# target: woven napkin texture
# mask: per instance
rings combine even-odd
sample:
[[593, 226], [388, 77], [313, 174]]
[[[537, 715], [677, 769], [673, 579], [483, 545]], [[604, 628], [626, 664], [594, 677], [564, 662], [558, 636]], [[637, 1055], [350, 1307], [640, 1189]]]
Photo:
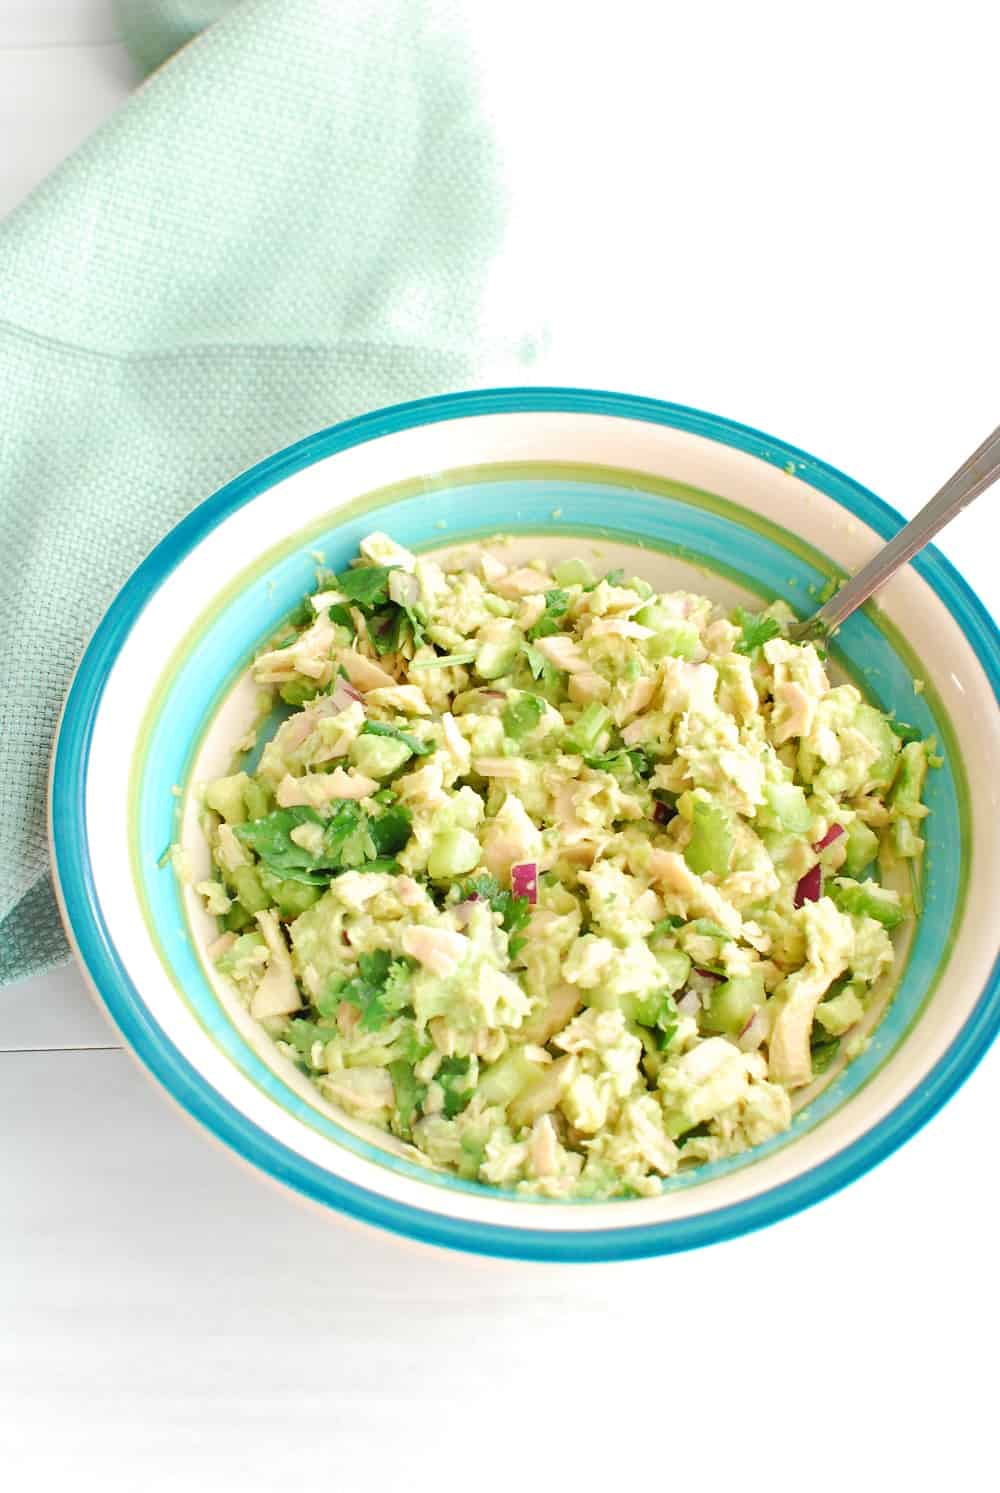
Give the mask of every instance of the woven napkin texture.
[[481, 337], [481, 305], [503, 230], [503, 193], [459, 4], [443, 0], [247, 0], [235, 5], [132, 0], [117, 6], [121, 30], [141, 71], [157, 68], [116, 115], [0, 226], [0, 783], [0, 985], [42, 969], [67, 955], [47, 871], [45, 795], [48, 758], [61, 700], [87, 638], [120, 585], [155, 542], [200, 499], [268, 453], [341, 418], [395, 401], [476, 384], [499, 356]]

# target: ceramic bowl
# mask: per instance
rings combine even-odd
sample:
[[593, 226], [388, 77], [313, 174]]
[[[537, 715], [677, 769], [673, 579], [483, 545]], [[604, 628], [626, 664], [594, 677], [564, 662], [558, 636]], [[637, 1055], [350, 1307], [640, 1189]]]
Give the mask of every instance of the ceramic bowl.
[[114, 602], [85, 653], [67, 699], [53, 760], [50, 815], [54, 868], [67, 929], [88, 980], [142, 1064], [183, 1108], [248, 1162], [311, 1199], [417, 1239], [491, 1254], [573, 1261], [664, 1253], [730, 1237], [813, 1203], [873, 1165], [922, 1125], [955, 1090], [987, 1048], [1000, 1019], [994, 912], [1000, 865], [997, 819], [998, 637], [986, 611], [939, 553], [928, 549], [838, 635], [833, 656], [880, 705], [937, 737], [943, 763], [930, 777], [923, 915], [897, 962], [894, 996], [864, 1053], [804, 1098], [790, 1131], [749, 1153], [669, 1180], [660, 1197], [598, 1203], [531, 1200], [423, 1168], [373, 1132], [329, 1108], [242, 1012], [203, 954], [215, 929], [162, 857], [179, 835], [199, 870], [208, 860], [197, 831], [193, 785], [222, 771], [256, 704], [246, 674], [252, 655], [312, 587], [317, 560], [341, 569], [367, 531], [382, 528], [407, 546], [430, 551], [503, 531], [528, 555], [596, 551], [595, 563], [624, 563], [659, 589], [681, 585], [728, 602], [780, 597], [805, 614], [824, 585], [861, 565], [903, 520], [858, 483], [800, 451], [733, 422], [685, 408], [614, 394], [528, 388], [446, 396], [381, 411], [326, 430], [266, 460], [202, 503], [151, 553]]

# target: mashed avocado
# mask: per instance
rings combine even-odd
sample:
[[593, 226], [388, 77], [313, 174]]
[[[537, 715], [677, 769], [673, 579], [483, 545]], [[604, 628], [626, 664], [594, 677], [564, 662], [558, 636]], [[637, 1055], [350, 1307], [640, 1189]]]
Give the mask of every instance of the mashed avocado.
[[287, 714], [255, 766], [205, 785], [203, 820], [217, 874], [196, 888], [222, 929], [212, 955], [253, 1014], [332, 1103], [414, 1145], [432, 1165], [527, 1194], [593, 1198], [658, 1193], [664, 1176], [754, 1146], [790, 1125], [792, 1095], [853, 1046], [875, 982], [894, 960], [891, 935], [912, 909], [876, 878], [880, 859], [919, 857], [922, 794], [932, 743], [911, 740], [849, 684], [831, 685], [821, 653], [784, 637], [785, 608], [721, 615], [708, 599], [682, 592], [654, 594], [647, 582], [615, 572], [597, 579], [583, 561], [510, 567], [486, 547], [444, 567], [373, 533], [350, 569], [329, 578], [254, 664], [255, 679], [283, 702]]

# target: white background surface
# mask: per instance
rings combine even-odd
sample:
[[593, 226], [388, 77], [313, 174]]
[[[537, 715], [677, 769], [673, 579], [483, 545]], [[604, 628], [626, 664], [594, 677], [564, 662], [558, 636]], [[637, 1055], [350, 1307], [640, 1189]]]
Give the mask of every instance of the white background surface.
[[[75, 1489], [408, 1489], [620, 1486], [628, 1481], [709, 1489], [806, 1485], [995, 1488], [993, 1341], [1000, 1326], [996, 1280], [995, 1121], [1000, 1055], [996, 1049], [932, 1127], [847, 1192], [762, 1234], [677, 1259], [570, 1270], [500, 1264], [431, 1252], [309, 1210], [243, 1171], [172, 1111], [135, 1068], [69, 968], [0, 993], [0, 1467], [16, 1493], [61, 1479]], [[995, 46], [976, 5], [953, 7], [922, 20], [912, 7], [877, 5], [820, 14], [811, 7], [649, 9], [663, 15], [661, 49], [633, 62], [643, 81], [608, 98], [614, 65], [595, 92], [594, 170], [616, 202], [590, 226], [609, 254], [608, 282], [580, 285], [566, 266], [551, 300], [552, 344], [539, 378], [626, 387], [715, 409], [770, 430], [838, 464], [910, 512], [998, 420], [996, 227], [977, 207], [977, 190], [996, 175]], [[0, 0], [0, 214], [4, 213], [125, 98], [134, 78], [103, 0]], [[601, 110], [620, 109], [641, 129], [644, 87], [675, 92], [677, 135], [664, 141], [664, 183], [630, 182], [627, 164], [602, 158]], [[941, 545], [996, 609], [995, 495], [957, 522]], [[662, 247], [628, 241], [627, 193], [671, 192]], [[534, 7], [535, 25], [564, 24], [566, 9]], [[527, 88], [542, 87], [528, 50], [518, 53]]]

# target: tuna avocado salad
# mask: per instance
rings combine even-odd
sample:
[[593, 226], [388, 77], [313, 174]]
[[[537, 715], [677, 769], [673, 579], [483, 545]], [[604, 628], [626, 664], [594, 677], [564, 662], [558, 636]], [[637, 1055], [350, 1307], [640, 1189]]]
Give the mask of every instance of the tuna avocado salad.
[[369, 535], [349, 569], [320, 575], [319, 589], [254, 662], [254, 677], [282, 709], [284, 719], [257, 759], [203, 787], [203, 821], [215, 873], [196, 887], [221, 930], [209, 953], [249, 1011], [330, 1103], [412, 1146], [429, 1165], [528, 1195], [591, 1199], [656, 1194], [670, 1174], [748, 1149], [790, 1126], [794, 1098], [835, 1060], [858, 1052], [877, 982], [893, 965], [892, 931], [914, 915], [910, 897], [881, 884], [880, 872], [921, 857], [922, 790], [934, 745], [867, 702], [852, 684], [831, 683], [823, 650], [787, 641], [784, 604], [726, 615], [700, 594], [662, 593], [618, 570], [597, 578], [583, 561], [508, 565], [502, 541], [440, 561], [411, 554], [384, 534]]

